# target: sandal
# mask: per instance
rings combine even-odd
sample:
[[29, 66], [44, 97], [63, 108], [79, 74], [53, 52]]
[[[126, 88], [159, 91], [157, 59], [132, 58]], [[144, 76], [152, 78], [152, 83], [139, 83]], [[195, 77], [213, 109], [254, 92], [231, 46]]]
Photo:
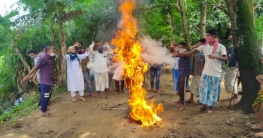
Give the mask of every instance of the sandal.
[[255, 136], [256, 137], [263, 137], [263, 132], [258, 132], [260, 133], [256, 133]]
[[251, 128], [251, 129], [258, 130], [263, 129], [263, 127], [258, 124], [257, 125], [253, 125]]
[[213, 112], [210, 108], [207, 112], [207, 115], [212, 115], [213, 113]]
[[236, 102], [238, 101], [238, 98], [229, 98], [229, 101]]
[[194, 101], [189, 99], [184, 102], [186, 103], [193, 103]]
[[187, 106], [184, 104], [180, 105], [178, 105], [177, 108], [185, 108]]
[[73, 98], [72, 101], [74, 103], [76, 103], [76, 98]]
[[210, 105], [208, 108], [207, 115], [212, 115], [213, 113], [212, 107]]
[[177, 101], [173, 102], [175, 103], [181, 103], [181, 101], [179, 100]]
[[206, 110], [206, 106], [204, 105], [202, 105], [199, 109], [200, 113], [201, 112]]
[[81, 100], [84, 102], [86, 102], [86, 99], [84, 97], [80, 97], [80, 101]]
[[49, 113], [45, 114], [42, 114], [41, 117], [51, 117], [53, 116]]

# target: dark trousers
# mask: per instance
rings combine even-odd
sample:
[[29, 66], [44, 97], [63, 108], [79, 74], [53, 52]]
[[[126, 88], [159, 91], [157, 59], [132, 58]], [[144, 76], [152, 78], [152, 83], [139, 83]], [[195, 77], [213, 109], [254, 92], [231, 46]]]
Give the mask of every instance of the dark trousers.
[[186, 81], [188, 81], [187, 76], [179, 76], [178, 83], [178, 93], [180, 98], [180, 102], [183, 104], [185, 104], [185, 100], [186, 88]]
[[41, 106], [41, 85], [39, 83], [37, 86], [37, 90], [39, 93], [39, 98], [38, 107]]
[[[38, 107], [41, 106], [41, 86], [42, 85], [38, 84], [37, 89], [39, 93], [39, 98]], [[51, 98], [52, 92], [53, 88], [52, 90], [53, 87], [51, 86], [50, 94], [48, 100], [48, 104], [50, 100]]]
[[151, 88], [154, 88], [154, 80], [156, 77], [156, 90], [159, 90], [160, 88], [160, 78], [162, 70], [162, 67], [160, 66], [156, 66], [158, 67], [150, 67], [150, 77], [151, 75], [150, 80]]
[[47, 106], [50, 99], [51, 90], [52, 86], [50, 85], [41, 84], [41, 110], [42, 112], [46, 112], [47, 110]]
[[123, 91], [124, 87], [124, 80], [119, 80], [121, 81], [115, 80], [116, 92], [120, 92], [120, 88], [119, 83], [121, 83], [121, 91]]

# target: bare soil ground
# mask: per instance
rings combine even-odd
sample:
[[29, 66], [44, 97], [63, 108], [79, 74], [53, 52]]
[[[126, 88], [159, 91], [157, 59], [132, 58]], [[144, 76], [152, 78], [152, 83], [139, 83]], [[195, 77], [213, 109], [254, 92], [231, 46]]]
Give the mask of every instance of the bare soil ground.
[[[251, 123], [257, 123], [256, 118], [254, 114], [246, 115], [234, 110], [233, 108], [228, 109], [228, 98], [232, 95], [225, 92], [223, 82], [221, 84], [222, 91], [221, 94], [221, 102], [214, 110], [214, 114], [208, 115], [204, 112], [199, 112], [199, 105], [193, 103], [187, 104], [186, 109], [182, 111], [177, 108], [177, 104], [173, 102], [178, 101], [178, 98], [173, 91], [173, 83], [171, 73], [164, 73], [161, 77], [161, 94], [158, 94], [149, 90], [149, 86], [147, 86], [148, 93], [147, 94], [148, 99], [154, 98], [156, 104], [161, 102], [166, 110], [158, 115], [163, 119], [163, 127], [153, 127], [149, 128], [141, 127], [140, 124], [132, 123], [127, 119], [127, 110], [125, 110], [128, 106], [127, 101], [128, 96], [126, 92], [119, 95], [115, 95], [114, 82], [111, 86], [110, 99], [103, 98], [99, 100], [95, 97], [87, 97], [86, 95], [87, 102], [77, 101], [76, 103], [72, 103], [69, 93], [63, 93], [57, 100], [51, 100], [51, 104], [49, 105], [50, 111], [54, 116], [49, 118], [40, 117], [41, 113], [37, 108], [31, 115], [20, 119], [17, 123], [19, 127], [15, 127], [11, 124], [7, 127], [3, 128], [0, 134], [0, 138], [177, 138], [216, 138], [253, 137], [254, 132], [250, 128]], [[109, 110], [110, 106], [118, 109]], [[187, 100], [190, 94], [191, 93], [187, 92]], [[149, 85], [149, 80], [146, 81]]]

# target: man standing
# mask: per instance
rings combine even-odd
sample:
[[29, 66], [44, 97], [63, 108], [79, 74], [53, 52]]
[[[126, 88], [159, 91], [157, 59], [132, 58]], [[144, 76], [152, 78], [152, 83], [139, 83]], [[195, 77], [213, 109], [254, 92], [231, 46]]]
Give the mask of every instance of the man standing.
[[[90, 47], [90, 54], [93, 55], [94, 55], [94, 63], [95, 81], [95, 85], [97, 93], [98, 99], [100, 99], [100, 92], [106, 91], [106, 99], [108, 99], [109, 85], [108, 71], [107, 62], [107, 58], [109, 54], [111, 54], [112, 49], [111, 48], [107, 42], [104, 46], [103, 43], [104, 42], [97, 42], [97, 52], [93, 52], [94, 44], [93, 42], [91, 46]], [[107, 47], [108, 49], [108, 51], [103, 51], [103, 47]]]
[[51, 117], [51, 114], [47, 112], [47, 106], [50, 94], [51, 88], [54, 83], [54, 78], [53, 69], [52, 58], [50, 57], [55, 56], [55, 54], [56, 50], [55, 50], [54, 46], [48, 45], [46, 45], [44, 49], [45, 51], [46, 52], [42, 54], [34, 68], [31, 70], [27, 76], [23, 78], [23, 81], [26, 81], [31, 80], [38, 70], [40, 70], [40, 74], [41, 94], [41, 105], [42, 117]]
[[227, 61], [226, 53], [226, 49], [223, 45], [219, 44], [218, 39], [217, 40], [218, 33], [215, 29], [211, 29], [206, 32], [206, 41], [205, 45], [203, 45], [189, 52], [180, 53], [176, 53], [173, 55], [178, 56], [184, 56], [194, 54], [199, 52], [203, 52], [204, 54], [205, 60], [205, 64], [204, 69], [202, 73], [199, 91], [200, 96], [199, 98], [199, 102], [203, 104], [201, 108], [200, 107], [200, 111], [204, 111], [208, 106], [208, 110], [207, 114], [209, 115], [213, 113], [212, 108], [212, 107], [216, 106], [217, 101], [219, 93], [220, 77], [221, 77], [222, 69], [222, 61]]
[[[199, 96], [199, 89], [200, 81], [201, 77], [205, 62], [205, 58], [203, 53], [201, 52], [197, 52], [199, 53], [194, 54], [191, 65], [192, 65], [191, 72], [192, 76], [193, 75], [190, 89], [191, 93], [190, 97], [186, 102], [186, 103], [190, 103], [194, 102], [194, 94], [197, 99]], [[191, 48], [195, 49], [202, 45], [206, 43], [206, 39], [204, 38], [201, 39], [197, 41], [199, 42], [194, 46]]]
[[156, 77], [156, 86], [155, 84], [156, 89], [155, 89], [157, 93], [160, 93], [160, 78], [162, 70], [164, 65], [162, 64], [157, 65], [159, 64], [153, 64], [155, 65], [150, 65], [150, 70], [149, 68], [150, 72], [150, 79], [151, 91], [154, 91], [154, 80]]
[[236, 102], [238, 100], [238, 96], [237, 85], [236, 78], [238, 71], [238, 67], [237, 58], [235, 54], [234, 47], [233, 45], [232, 48], [231, 46], [227, 53], [227, 56], [229, 60], [228, 67], [226, 70], [225, 79], [225, 81], [224, 85], [225, 85], [226, 92], [231, 93], [235, 94], [234, 95], [234, 97], [231, 97], [230, 100], [233, 100], [231, 101]]
[[[36, 75], [34, 75], [33, 80], [34, 82], [36, 79], [37, 89], [39, 93], [39, 97], [38, 108], [41, 109], [41, 94], [40, 79], [40, 75], [38, 70], [36, 73]], [[28, 56], [29, 56], [33, 59], [34, 63], [34, 67], [37, 63], [39, 58], [38, 53], [36, 50], [33, 49], [28, 52]]]
[[[190, 56], [186, 55], [184, 56], [180, 56], [179, 65], [179, 71], [178, 88], [178, 92], [180, 99], [180, 103], [182, 104], [177, 107], [183, 109], [184, 109], [185, 105], [186, 87], [186, 82], [188, 81], [188, 77], [190, 74]], [[184, 42], [180, 42], [178, 45], [178, 49], [179, 53], [185, 53], [187, 51], [186, 48], [187, 44]]]
[[[84, 80], [86, 88], [87, 91], [89, 96], [93, 96], [92, 94], [92, 90], [91, 86], [90, 77], [89, 78], [90, 74], [90, 70], [91, 69], [87, 68], [87, 65], [89, 61], [89, 57], [85, 57], [87, 58], [81, 60], [81, 65], [83, 73]], [[87, 51], [82, 47], [83, 45], [81, 44], [84, 44], [80, 41], [77, 41], [74, 45], [77, 51], [77, 54], [83, 54]]]

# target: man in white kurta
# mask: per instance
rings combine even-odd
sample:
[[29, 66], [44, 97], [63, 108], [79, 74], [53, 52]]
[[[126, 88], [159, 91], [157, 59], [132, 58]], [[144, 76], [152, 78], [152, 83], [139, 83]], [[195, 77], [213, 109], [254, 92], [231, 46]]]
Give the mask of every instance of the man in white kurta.
[[[94, 46], [94, 42], [90, 47], [90, 54], [93, 55], [94, 55], [94, 63], [95, 81], [95, 88], [97, 92], [98, 98], [100, 98], [100, 92], [103, 92], [105, 89], [106, 94], [106, 98], [108, 98], [109, 82], [108, 73], [108, 69], [107, 65], [108, 57], [111, 53], [112, 50], [111, 47], [106, 43], [104, 46], [102, 42], [97, 42], [98, 49], [95, 53], [95, 51], [93, 51]], [[103, 51], [103, 47], [105, 47], [109, 50], [107, 51]]]
[[[83, 54], [76, 54], [75, 56], [79, 57], [72, 60], [70, 58], [70, 54], [72, 54], [73, 53], [67, 54], [63, 54], [63, 56], [67, 63], [67, 83], [68, 91], [72, 92], [71, 93], [71, 97], [73, 97], [73, 102], [76, 102], [75, 95], [76, 97], [76, 91], [78, 91], [81, 100], [86, 101], [82, 96], [84, 96], [84, 83], [83, 74], [80, 61], [85, 58], [90, 54], [86, 52]], [[72, 45], [69, 49], [69, 52], [72, 48], [75, 49]]]

